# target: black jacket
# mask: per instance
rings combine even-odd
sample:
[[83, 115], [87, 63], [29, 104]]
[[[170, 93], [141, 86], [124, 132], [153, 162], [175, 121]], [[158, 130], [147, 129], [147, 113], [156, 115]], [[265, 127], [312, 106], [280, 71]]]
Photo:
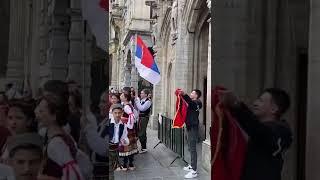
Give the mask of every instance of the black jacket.
[[202, 103], [199, 99], [195, 100], [193, 100], [187, 95], [182, 95], [183, 99], [188, 103], [188, 108], [187, 112], [186, 125], [188, 130], [190, 130], [191, 127], [198, 127], [199, 125], [199, 112], [202, 107]]
[[241, 180], [281, 180], [281, 175], [283, 164], [283, 158], [284, 154], [290, 146], [292, 142], [292, 133], [288, 124], [284, 121], [280, 120], [272, 122], [260, 122], [255, 115], [251, 112], [247, 106], [241, 103], [238, 107], [232, 109], [231, 112], [238, 121], [243, 130], [248, 134], [249, 138], [245, 164]]

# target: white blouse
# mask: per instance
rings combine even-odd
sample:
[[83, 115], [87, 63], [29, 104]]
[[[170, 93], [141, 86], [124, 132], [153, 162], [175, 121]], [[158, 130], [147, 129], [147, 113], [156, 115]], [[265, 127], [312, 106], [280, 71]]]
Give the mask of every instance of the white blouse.
[[133, 129], [135, 118], [134, 113], [129, 105], [125, 105], [124, 108], [124, 112], [129, 115], [128, 120], [128, 122], [126, 124], [127, 128], [132, 129]]
[[84, 178], [77, 163], [71, 154], [70, 149], [68, 146], [61, 137], [54, 137], [49, 143], [47, 149], [47, 154], [50, 159], [56, 162], [59, 166], [63, 167], [63, 175], [61, 180], [84, 180]]
[[113, 140], [112, 138], [111, 142], [116, 144], [117, 143], [118, 143], [122, 145], [129, 145], [129, 140], [127, 136], [128, 134], [126, 125], [124, 125], [124, 129], [121, 137], [120, 138], [120, 143], [119, 140], [119, 130], [120, 124], [124, 124], [120, 121], [121, 122], [117, 123], [115, 121], [113, 117], [110, 122], [114, 124], [114, 131]]

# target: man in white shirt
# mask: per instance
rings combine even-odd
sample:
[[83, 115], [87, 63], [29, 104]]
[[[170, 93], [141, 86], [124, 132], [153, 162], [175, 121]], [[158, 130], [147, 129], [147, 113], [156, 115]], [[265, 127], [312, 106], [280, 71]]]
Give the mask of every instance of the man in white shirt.
[[151, 105], [152, 105], [151, 101], [148, 97], [148, 96], [150, 93], [150, 91], [146, 89], [145, 89], [141, 91], [140, 98], [136, 95], [135, 102], [135, 106], [139, 111], [138, 133], [139, 140], [141, 144], [141, 149], [140, 153], [144, 153], [147, 152], [147, 146], [146, 148], [147, 140], [147, 136], [146, 132], [150, 114], [151, 110]]

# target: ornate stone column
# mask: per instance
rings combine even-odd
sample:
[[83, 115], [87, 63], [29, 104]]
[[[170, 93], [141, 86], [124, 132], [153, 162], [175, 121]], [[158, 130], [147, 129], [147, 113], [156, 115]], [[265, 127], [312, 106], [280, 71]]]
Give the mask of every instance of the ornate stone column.
[[[211, 82], [211, 65], [212, 67], [211, 60], [211, 19], [210, 17], [208, 21], [209, 25], [209, 33], [208, 52], [208, 60], [207, 79], [207, 99], [206, 110], [207, 108], [206, 115], [206, 138], [202, 145], [202, 162], [204, 169], [205, 167], [210, 173], [210, 169], [207, 169], [211, 167], [211, 148], [210, 137], [211, 117], [211, 91], [212, 87]], [[207, 5], [209, 9], [209, 12], [211, 12], [211, 0], [207, 0]]]
[[9, 47], [8, 58], [7, 71], [6, 75], [7, 81], [16, 83], [17, 88], [21, 89], [24, 78], [24, 57], [25, 45], [26, 23], [26, 13], [27, 9], [26, 5], [27, 1], [14, 0], [10, 0], [10, 19], [9, 42]]
[[116, 88], [117, 88], [118, 71], [118, 59], [115, 53], [112, 53], [111, 63], [110, 61], [110, 63], [112, 67], [111, 70], [112, 72], [110, 86]]
[[[83, 101], [86, 104], [90, 104], [90, 99], [91, 75], [92, 49], [92, 35], [90, 31], [90, 27], [87, 23], [85, 29], [84, 26], [81, 14], [81, 1], [75, 0], [71, 0], [71, 5], [69, 13], [70, 13], [71, 23], [69, 34], [70, 46], [68, 57], [68, 74], [67, 79], [76, 81], [82, 86], [81, 93], [84, 93], [83, 97]], [[86, 38], [84, 43], [84, 38]], [[83, 32], [86, 31], [86, 34]]]
[[[134, 47], [135, 49], [134, 43], [132, 40], [130, 44], [129, 42], [128, 48], [130, 48], [131, 49], [130, 54], [131, 52], [130, 58], [131, 56], [131, 87], [134, 87], [134, 89], [138, 90], [138, 85], [139, 77], [137, 68], [135, 66], [135, 51]], [[135, 92], [138, 93], [140, 92]]]
[[69, 17], [67, 11], [69, 5], [69, 1], [49, 0], [48, 4], [49, 30], [49, 47], [47, 53], [47, 58], [49, 66], [50, 72], [50, 78], [53, 79], [65, 80], [67, 76], [68, 53], [69, 47], [69, 39], [68, 35], [69, 31]]
[[320, 173], [318, 169], [320, 160], [320, 153], [319, 155], [320, 147], [319, 135], [320, 127], [320, 121], [318, 120], [320, 115], [319, 109], [320, 105], [320, 98], [319, 94], [320, 88], [319, 81], [320, 83], [320, 33], [320, 18], [319, 14], [320, 10], [320, 1], [318, 0], [311, 1], [310, 15], [309, 42], [309, 60], [308, 89], [307, 118], [307, 122], [306, 135], [307, 133], [306, 142], [306, 165], [305, 172], [307, 180], [320, 179]]
[[40, 1], [40, 19], [39, 38], [39, 43], [40, 41], [39, 48], [40, 46], [39, 53], [39, 61], [40, 69], [39, 73], [40, 85], [43, 85], [46, 80], [49, 79], [49, 72], [47, 58], [47, 51], [49, 42], [48, 39], [48, 0], [42, 0], [44, 1]]

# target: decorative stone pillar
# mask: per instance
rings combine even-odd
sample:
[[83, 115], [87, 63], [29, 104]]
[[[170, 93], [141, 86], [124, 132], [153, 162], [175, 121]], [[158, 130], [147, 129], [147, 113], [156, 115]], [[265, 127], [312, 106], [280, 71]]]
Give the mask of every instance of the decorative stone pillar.
[[112, 53], [112, 56], [110, 64], [112, 66], [111, 70], [112, 72], [110, 86], [114, 88], [118, 87], [117, 86], [118, 70], [118, 58], [115, 53]]
[[[137, 67], [136, 69], [135, 64], [135, 47], [134, 43], [136, 42], [132, 41], [131, 42], [130, 44], [129, 42], [128, 48], [130, 48], [131, 49], [130, 54], [131, 52], [130, 58], [131, 56], [131, 87], [134, 87], [134, 89], [138, 90], [138, 83], [139, 79]], [[138, 93], [140, 92], [135, 92]]]
[[[131, 66], [131, 87], [135, 87], [133, 88], [137, 90], [138, 88], [138, 84], [139, 78], [138, 74], [137, 69], [133, 63]], [[136, 93], [138, 93], [137, 91]]]
[[320, 18], [319, 14], [320, 10], [320, 0], [312, 0], [310, 6], [310, 15], [309, 46], [309, 62], [308, 87], [307, 119], [306, 136], [306, 163], [305, 172], [307, 180], [320, 179], [320, 173], [318, 169], [320, 160], [320, 153], [319, 155], [320, 147], [319, 135], [320, 127], [320, 122], [318, 119], [320, 115], [319, 109], [320, 105], [320, 98], [319, 94], [320, 88], [319, 81], [320, 83], [320, 33]]
[[25, 15], [27, 10], [26, 5], [27, 1], [14, 0], [10, 0], [10, 22], [9, 41], [9, 45], [8, 60], [6, 77], [8, 82], [14, 82], [19, 90], [20, 88], [21, 90], [24, 79], [24, 58], [25, 44], [26, 24], [26, 20]]
[[[211, 80], [211, 19], [210, 17], [208, 21], [209, 25], [209, 33], [208, 52], [208, 60], [207, 79], [207, 99], [206, 110], [207, 108], [206, 115], [206, 138], [202, 145], [202, 164], [205, 169], [209, 172], [211, 167], [211, 148], [210, 137], [211, 117], [211, 91], [212, 87], [211, 82], [212, 78]], [[210, 12], [211, 12], [211, 0], [207, 0], [206, 2]]]
[[69, 39], [68, 35], [69, 31], [69, 17], [67, 11], [69, 5], [69, 1], [49, 0], [48, 2], [48, 6], [49, 28], [50, 26], [49, 33], [49, 48], [47, 52], [47, 58], [49, 66], [50, 72], [50, 78], [53, 79], [64, 80], [67, 76], [68, 53], [69, 47]]
[[40, 85], [41, 87], [48, 78], [49, 80], [49, 72], [47, 60], [47, 51], [49, 42], [48, 39], [48, 0], [42, 0], [44, 1], [39, 1], [40, 3], [40, 19], [39, 38], [40, 38], [39, 43], [40, 41], [39, 48], [40, 46], [39, 53], [39, 62], [40, 68], [39, 75]]
[[[83, 101], [86, 104], [90, 104], [90, 97], [91, 77], [90, 72], [91, 68], [92, 56], [92, 36], [90, 32], [90, 28], [87, 23], [85, 29], [84, 26], [81, 14], [81, 2], [77, 0], [71, 0], [71, 6], [70, 11], [71, 23], [69, 35], [70, 44], [70, 48], [68, 56], [68, 73], [67, 80], [73, 80], [81, 84], [81, 93], [84, 93], [83, 97]], [[86, 29], [86, 34], [83, 33]], [[86, 38], [84, 42], [83, 38]]]

